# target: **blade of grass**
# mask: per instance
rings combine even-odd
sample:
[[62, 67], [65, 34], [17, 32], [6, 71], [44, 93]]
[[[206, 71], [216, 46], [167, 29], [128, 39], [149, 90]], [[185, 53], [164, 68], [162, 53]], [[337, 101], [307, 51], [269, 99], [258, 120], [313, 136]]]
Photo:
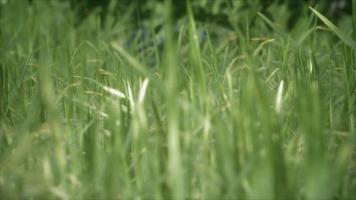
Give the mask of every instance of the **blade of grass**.
[[335, 25], [323, 15], [319, 12], [311, 7], [309, 7], [312, 11], [326, 26], [330, 28], [332, 32], [338, 36], [346, 45], [355, 50], [356, 50], [356, 42], [352, 39], [345, 33], [342, 31]]
[[353, 40], [356, 41], [356, 0], [352, 0], [352, 13], [353, 19], [352, 17], [353, 21]]
[[144, 76], [148, 77], [151, 81], [152, 82], [156, 84], [156, 86], [161, 87], [161, 82], [156, 75], [155, 77], [154, 74], [150, 71], [148, 70], [149, 68], [140, 62], [133, 56], [131, 55], [123, 48], [119, 44], [115, 43], [111, 43], [111, 47], [115, 50], [121, 55], [122, 55], [127, 62], [138, 72]]

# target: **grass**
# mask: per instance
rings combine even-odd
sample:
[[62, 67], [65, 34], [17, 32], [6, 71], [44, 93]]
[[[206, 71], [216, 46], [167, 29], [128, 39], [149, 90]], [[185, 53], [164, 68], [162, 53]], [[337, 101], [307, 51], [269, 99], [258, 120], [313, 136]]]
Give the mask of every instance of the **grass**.
[[[308, 10], [291, 32], [286, 31], [282, 26], [286, 9], [275, 8], [275, 22], [261, 13], [254, 25], [236, 26], [231, 33], [213, 24], [199, 24], [194, 19], [191, 8], [187, 8], [188, 17], [181, 20], [176, 32], [169, 11], [171, 6], [167, 0], [164, 16], [166, 23], [160, 37], [164, 37], [164, 48], [160, 47], [155, 34], [149, 31], [144, 37], [123, 17], [112, 23], [114, 16], [109, 16], [105, 25], [95, 12], [78, 25], [75, 20], [76, 16], [67, 3], [56, 1], [35, 1], [32, 6], [20, 1], [10, 1], [0, 6], [0, 134], [0, 197], [6, 199], [244, 199], [352, 199], [356, 197], [355, 131], [356, 91], [355, 15], [345, 18], [339, 28], [315, 9]], [[152, 43], [147, 48], [141, 49], [144, 42]]]

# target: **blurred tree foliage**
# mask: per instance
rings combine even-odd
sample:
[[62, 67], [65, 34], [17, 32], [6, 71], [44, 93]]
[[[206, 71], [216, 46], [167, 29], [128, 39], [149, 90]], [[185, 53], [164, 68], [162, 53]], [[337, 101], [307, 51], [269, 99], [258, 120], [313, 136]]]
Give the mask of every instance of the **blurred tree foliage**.
[[[228, 28], [232, 28], [238, 24], [238, 20], [248, 16], [251, 24], [253, 24], [258, 11], [273, 19], [272, 11], [269, 8], [273, 6], [287, 6], [289, 13], [287, 26], [290, 30], [302, 15], [304, 10], [310, 6], [318, 6], [318, 10], [334, 20], [337, 21], [342, 15], [351, 13], [351, 0], [191, 0], [194, 14], [197, 21], [204, 22], [209, 22], [224, 26]], [[72, 7], [78, 11], [78, 23], [93, 12], [99, 12], [103, 22], [109, 14], [116, 14], [122, 12], [131, 12], [132, 17], [137, 17], [140, 19], [149, 19], [155, 23], [158, 29], [159, 28], [162, 20], [160, 12], [162, 11], [164, 0], [119, 0], [115, 1], [109, 0], [70, 0]], [[173, 13], [174, 19], [179, 19], [186, 15], [186, 0], [172, 0], [174, 7]]]

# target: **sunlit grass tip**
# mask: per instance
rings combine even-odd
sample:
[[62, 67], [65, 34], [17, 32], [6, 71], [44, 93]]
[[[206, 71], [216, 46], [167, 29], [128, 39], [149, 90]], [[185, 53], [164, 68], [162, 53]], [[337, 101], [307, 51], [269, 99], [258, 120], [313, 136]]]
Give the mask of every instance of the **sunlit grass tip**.
[[107, 86], [103, 86], [103, 89], [113, 95], [120, 98], [126, 98], [125, 94], [118, 90]]
[[282, 108], [283, 93], [284, 87], [284, 80], [281, 80], [280, 84], [279, 85], [276, 97], [275, 104], [275, 109], [277, 113], [280, 113]]

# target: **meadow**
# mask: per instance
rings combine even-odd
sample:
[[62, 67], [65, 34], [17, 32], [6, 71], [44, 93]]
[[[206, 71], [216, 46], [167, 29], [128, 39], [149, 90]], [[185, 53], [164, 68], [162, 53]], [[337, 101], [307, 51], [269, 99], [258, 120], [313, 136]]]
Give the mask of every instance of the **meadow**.
[[353, 14], [345, 16], [336, 23], [317, 10], [318, 6], [306, 8], [292, 29], [286, 28], [288, 10], [286, 6], [274, 5], [270, 7], [273, 18], [260, 12], [254, 11], [238, 18], [232, 30], [213, 23], [196, 21], [191, 4], [187, 3], [186, 16], [176, 20], [171, 17], [172, 6], [169, 0], [161, 6], [162, 13], [157, 19], [162, 20], [162, 29], [157, 31], [153, 29], [154, 19], [144, 20], [130, 19], [129, 9], [116, 16], [110, 6], [104, 22], [95, 11], [79, 22], [76, 13], [66, 1], [33, 1], [30, 6], [27, 1], [4, 1], [0, 2], [0, 199], [356, 199], [356, 117], [356, 0], [352, 1]]

